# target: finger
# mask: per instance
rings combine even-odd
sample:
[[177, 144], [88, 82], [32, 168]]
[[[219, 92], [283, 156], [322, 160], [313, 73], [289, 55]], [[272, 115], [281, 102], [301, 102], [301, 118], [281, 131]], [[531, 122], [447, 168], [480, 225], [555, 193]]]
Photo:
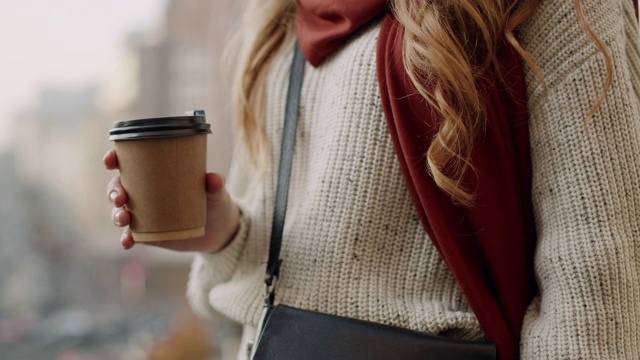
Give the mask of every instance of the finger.
[[130, 213], [122, 208], [114, 208], [112, 211], [112, 218], [115, 225], [119, 227], [127, 226], [130, 222], [131, 218]]
[[225, 180], [223, 176], [217, 173], [206, 173], [206, 181], [207, 197], [209, 201], [220, 201], [224, 193]]
[[127, 250], [132, 248], [135, 244], [131, 232], [127, 227], [123, 232], [120, 239], [121, 244], [123, 248], [123, 249]]
[[106, 169], [111, 170], [118, 169], [119, 166], [118, 161], [117, 155], [115, 149], [110, 149], [112, 150], [107, 151], [103, 158], [103, 163]]
[[127, 200], [127, 196], [121, 183], [119, 176], [115, 176], [117, 177], [112, 178], [109, 183], [107, 187], [107, 195], [110, 202], [116, 207], [120, 207], [124, 206]]

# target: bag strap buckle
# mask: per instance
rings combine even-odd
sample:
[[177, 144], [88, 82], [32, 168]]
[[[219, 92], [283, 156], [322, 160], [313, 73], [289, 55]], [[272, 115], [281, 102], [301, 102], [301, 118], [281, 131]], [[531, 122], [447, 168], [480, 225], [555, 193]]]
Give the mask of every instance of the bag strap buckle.
[[282, 260], [278, 259], [271, 268], [267, 269], [267, 275], [265, 278], [266, 291], [265, 292], [265, 304], [264, 302], [265, 307], [270, 307], [274, 305], [275, 291], [279, 274], [279, 271]]

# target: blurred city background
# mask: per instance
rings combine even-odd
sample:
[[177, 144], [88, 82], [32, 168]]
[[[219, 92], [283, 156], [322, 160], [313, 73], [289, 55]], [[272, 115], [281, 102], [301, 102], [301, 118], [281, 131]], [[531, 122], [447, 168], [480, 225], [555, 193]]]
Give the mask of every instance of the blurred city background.
[[233, 346], [238, 327], [221, 321], [215, 324], [198, 321], [188, 308], [185, 291], [191, 256], [143, 246], [124, 252], [119, 243], [120, 230], [111, 224], [111, 208], [106, 198], [106, 184], [115, 173], [104, 170], [102, 155], [113, 145], [106, 139], [114, 121], [140, 117], [178, 115], [193, 109], [205, 109], [213, 131], [208, 140], [208, 169], [226, 173], [232, 145], [227, 94], [229, 82], [220, 66], [221, 52], [240, 12], [240, 2], [231, 0], [57, 0], [3, 0], [0, 6], [0, 46], [0, 175], [0, 359], [235, 359]]

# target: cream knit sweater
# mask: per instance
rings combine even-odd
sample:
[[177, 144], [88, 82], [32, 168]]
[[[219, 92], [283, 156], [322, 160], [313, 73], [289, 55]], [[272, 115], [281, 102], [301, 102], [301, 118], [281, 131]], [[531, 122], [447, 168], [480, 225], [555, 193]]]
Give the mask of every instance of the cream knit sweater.
[[[523, 33], [523, 42], [543, 72], [547, 87], [547, 97], [539, 80], [527, 69], [533, 172], [533, 199], [538, 236], [535, 268], [541, 292], [527, 312], [523, 329], [522, 357], [526, 359], [557, 358], [640, 358], [640, 219], [635, 211], [640, 208], [640, 59], [637, 24], [630, 0], [589, 0], [585, 15], [609, 47], [615, 62], [613, 86], [586, 133], [582, 123], [601, 88], [606, 71], [601, 57], [578, 23], [572, 1], [546, 1]], [[374, 25], [355, 35], [348, 45], [316, 68], [306, 66], [282, 253], [283, 263], [275, 302], [317, 311], [406, 327], [463, 339], [482, 339], [482, 332], [459, 287], [422, 228], [401, 175], [381, 107], [376, 75], [375, 48], [379, 27]], [[250, 169], [243, 154], [238, 152], [228, 182], [230, 192], [243, 210], [240, 231], [228, 247], [216, 254], [196, 254], [188, 286], [188, 296], [195, 311], [205, 317], [217, 312], [244, 324], [255, 325], [259, 320], [265, 288], [263, 282], [270, 232], [285, 98], [291, 55], [291, 46], [273, 63], [268, 82], [266, 129], [271, 148], [270, 160], [263, 178]]]

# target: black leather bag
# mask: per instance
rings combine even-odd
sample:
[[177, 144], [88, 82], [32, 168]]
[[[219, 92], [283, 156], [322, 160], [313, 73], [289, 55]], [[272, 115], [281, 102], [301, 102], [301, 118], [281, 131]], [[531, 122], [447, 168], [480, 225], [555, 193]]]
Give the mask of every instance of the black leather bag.
[[401, 359], [405, 360], [416, 359], [481, 360], [496, 359], [495, 347], [492, 343], [480, 342], [458, 341], [402, 328], [303, 310], [282, 305], [278, 305], [272, 309], [261, 334], [253, 359], [294, 359], [315, 360], [338, 359]]
[[265, 312], [258, 328], [259, 333], [252, 349], [250, 357], [255, 360], [292, 360], [361, 359], [410, 360], [415, 359], [438, 360], [442, 359], [455, 360], [488, 360], [497, 358], [494, 343], [482, 342], [458, 341], [402, 328], [304, 310], [282, 305], [274, 306], [275, 289], [281, 261], [279, 257], [285, 218], [296, 128], [298, 106], [305, 60], [298, 44], [296, 44], [289, 82], [286, 107], [273, 222], [266, 278]]

